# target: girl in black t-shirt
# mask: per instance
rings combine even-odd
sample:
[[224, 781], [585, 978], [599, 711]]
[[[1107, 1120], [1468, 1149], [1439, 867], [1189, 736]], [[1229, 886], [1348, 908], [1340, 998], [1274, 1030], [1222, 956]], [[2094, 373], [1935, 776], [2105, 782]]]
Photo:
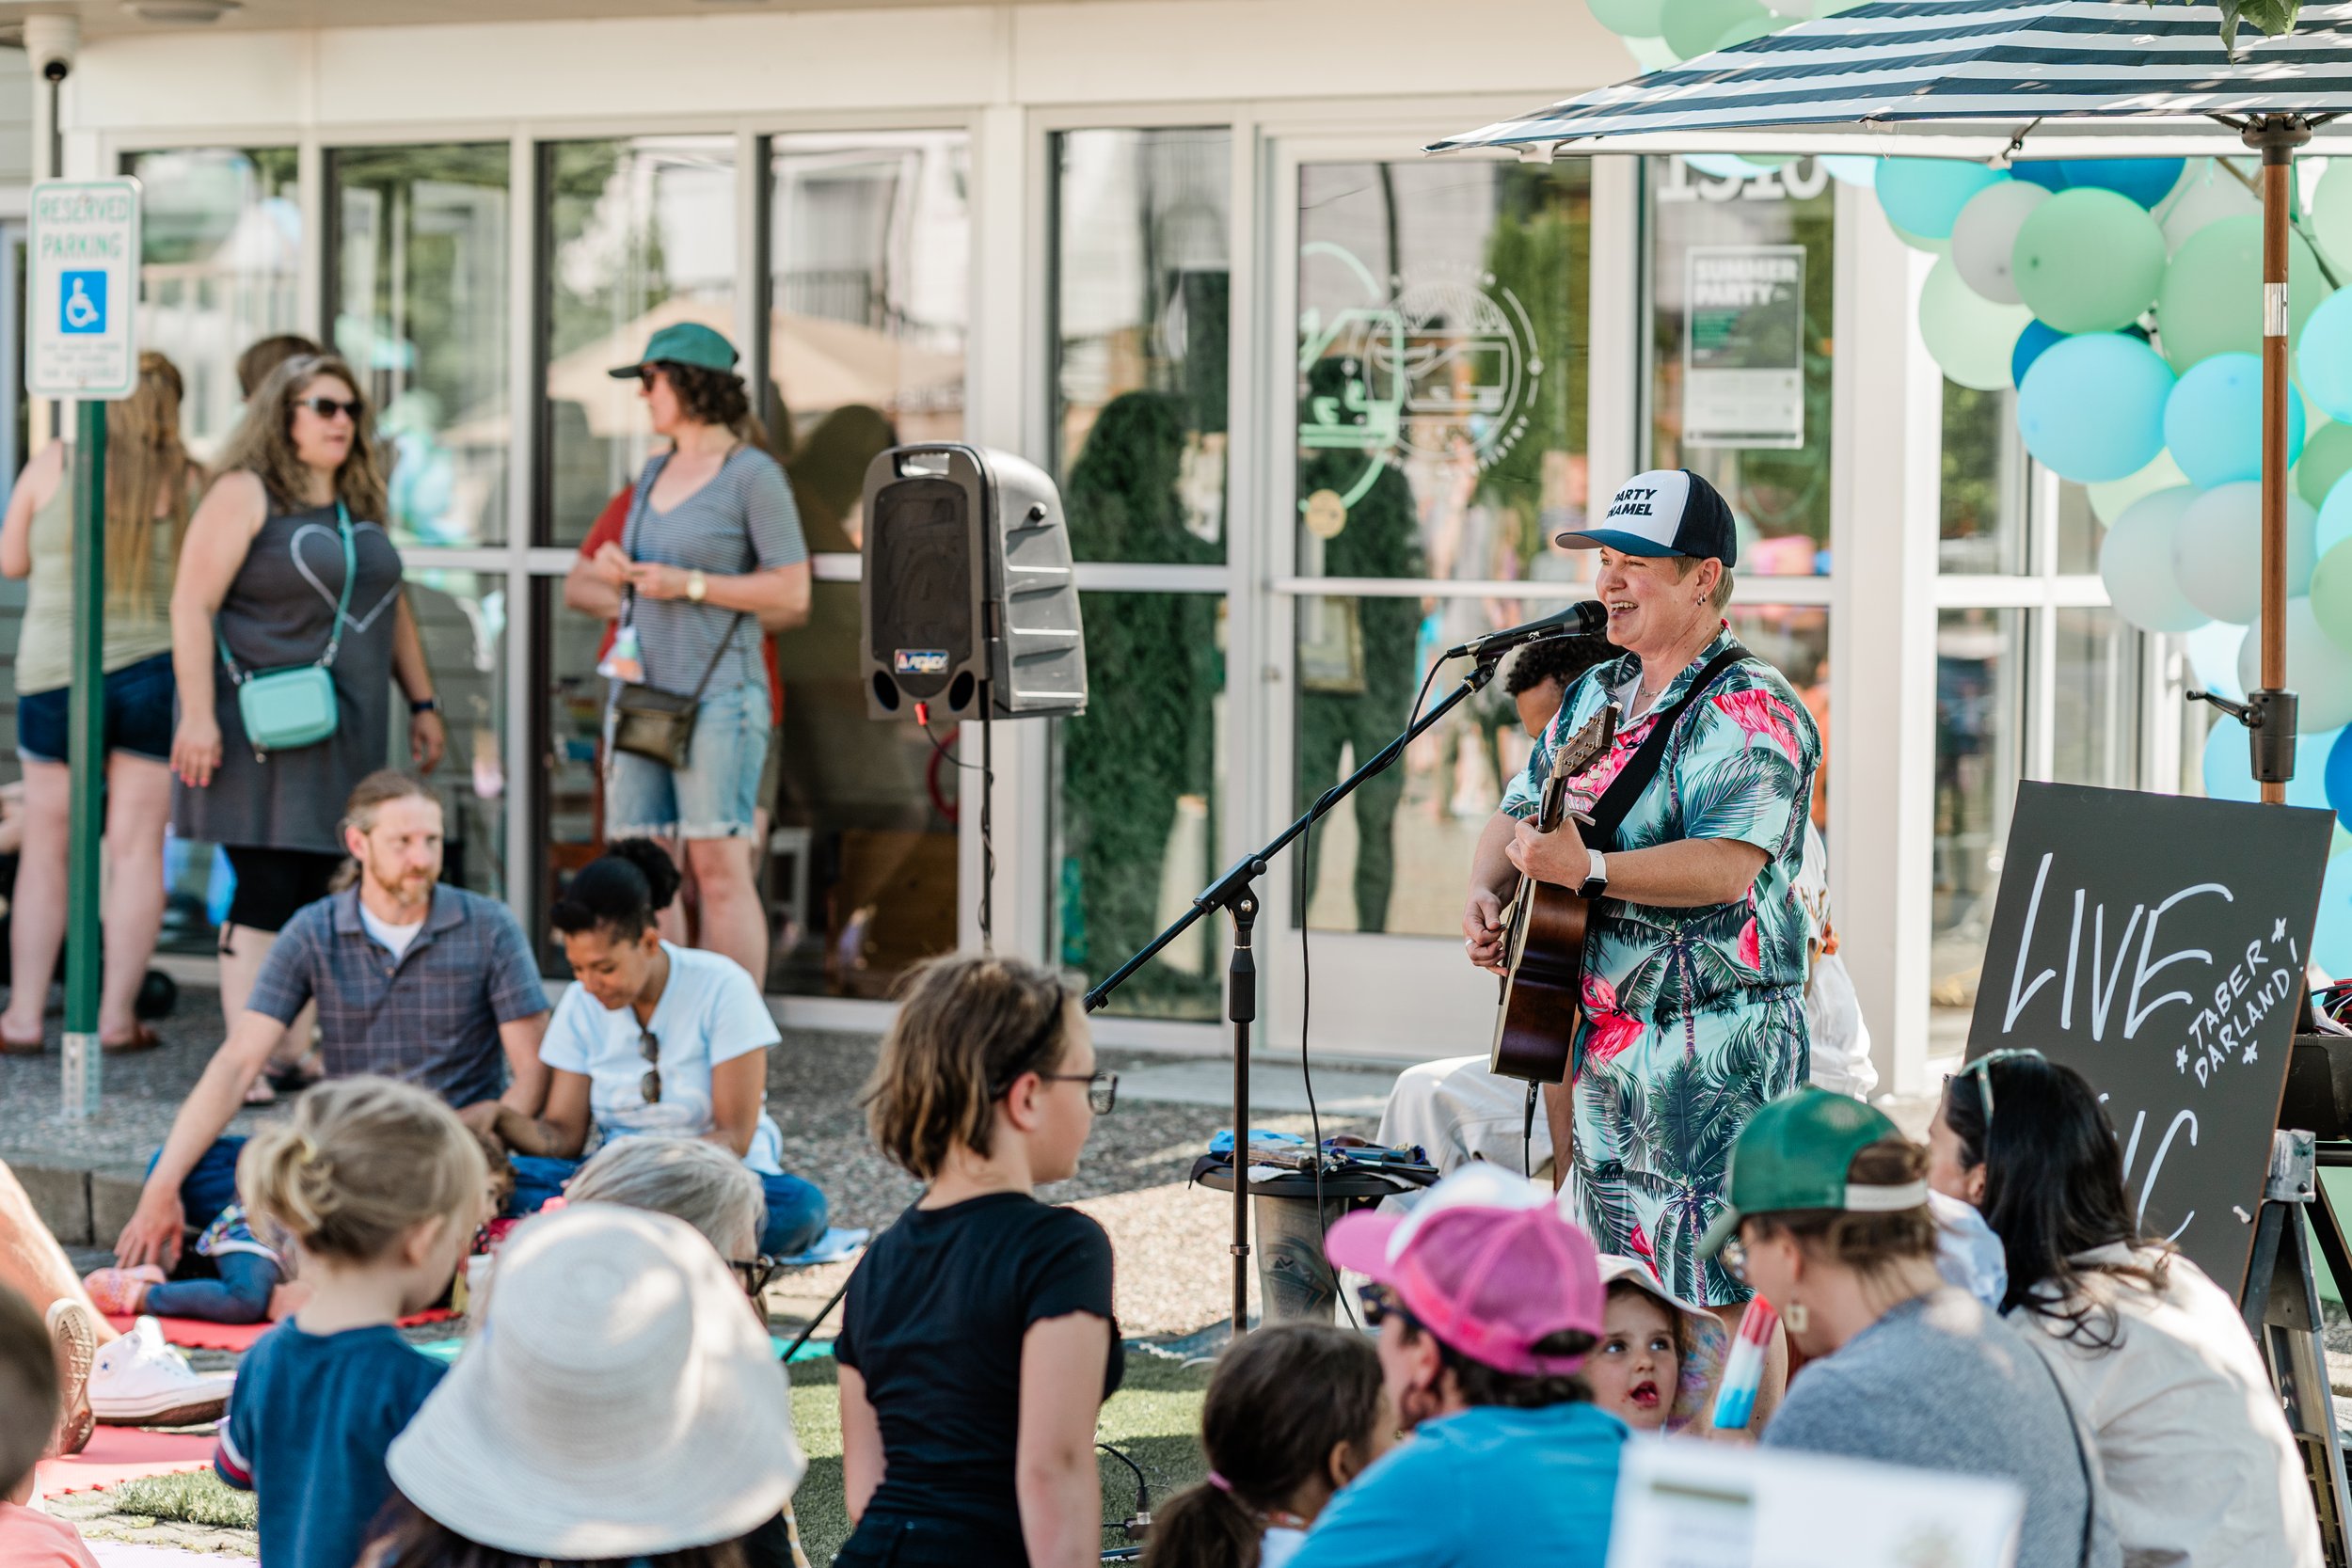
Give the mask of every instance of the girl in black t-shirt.
[[1094, 1115], [1111, 1110], [1117, 1077], [1098, 1071], [1082, 1007], [1047, 971], [1013, 960], [963, 955], [929, 962], [913, 974], [863, 1098], [875, 1142], [896, 1163], [926, 1182], [926, 1192], [871, 1247], [850, 1280], [837, 1348], [847, 1506], [856, 1528], [835, 1568], [1079, 1567], [1099, 1560], [1102, 1511], [1093, 1437], [1101, 1402], [1117, 1388], [1123, 1366], [1113, 1309], [1111, 1247], [1101, 1227], [1081, 1212], [1038, 1202], [1033, 1187], [1073, 1176]]

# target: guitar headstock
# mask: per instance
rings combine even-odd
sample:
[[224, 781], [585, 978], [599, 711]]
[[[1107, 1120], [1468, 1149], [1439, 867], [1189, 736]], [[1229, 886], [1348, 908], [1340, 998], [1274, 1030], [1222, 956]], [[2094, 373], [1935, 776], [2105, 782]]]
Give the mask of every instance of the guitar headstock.
[[1549, 777], [1556, 780], [1564, 780], [1587, 769], [1606, 754], [1613, 742], [1619, 712], [1617, 705], [1613, 701], [1604, 703], [1600, 709], [1572, 736], [1562, 742], [1555, 752]]

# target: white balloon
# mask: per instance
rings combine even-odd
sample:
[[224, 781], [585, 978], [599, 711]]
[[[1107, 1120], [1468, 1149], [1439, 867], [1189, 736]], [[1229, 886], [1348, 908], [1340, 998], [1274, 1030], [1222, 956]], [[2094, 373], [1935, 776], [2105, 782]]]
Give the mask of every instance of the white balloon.
[[1955, 219], [1949, 254], [1962, 277], [1978, 295], [1996, 303], [2018, 304], [2022, 302], [2012, 276], [2011, 259], [2019, 230], [2028, 214], [2054, 193], [2031, 182], [2012, 179], [1988, 185], [1970, 198]]
[[2132, 503], [2110, 526], [2100, 547], [2099, 571], [2117, 613], [2135, 626], [2155, 633], [2185, 633], [2206, 624], [2211, 619], [2182, 594], [2173, 568], [2173, 543], [2177, 528], [2199, 493], [2185, 484], [2153, 492]]
[[[2174, 531], [2173, 564], [2178, 586], [2188, 602], [2216, 620], [2248, 626], [2259, 613], [2261, 592], [2261, 486], [2258, 481], [2228, 483], [2200, 494], [2191, 501]], [[2292, 493], [2288, 499], [2288, 594], [2298, 596], [2306, 594], [2316, 560], [2314, 510]]]
[[[2297, 595], [2288, 599], [2286, 620], [2286, 689], [2298, 692], [2297, 733], [2308, 735], [2335, 729], [2352, 721], [2352, 655], [2337, 645], [2318, 626], [2307, 597]], [[2248, 629], [2237, 658], [2237, 675], [2247, 690], [2256, 689], [2260, 683], [2260, 627]]]
[[1925, 345], [1947, 377], [1964, 388], [1997, 391], [2011, 387], [2010, 361], [2016, 341], [2032, 314], [2023, 306], [1988, 301], [1969, 288], [1948, 255], [1938, 259], [1923, 283], [1918, 312], [1919, 326]]
[[2190, 482], [2167, 449], [2144, 468], [2122, 479], [2088, 484], [2085, 491], [2094, 515], [2103, 525], [2111, 526], [2124, 511], [2142, 497]]
[[2176, 251], [2197, 230], [2220, 218], [2261, 212], [2260, 199], [2228, 170], [2209, 159], [2190, 160], [2182, 178], [2162, 206], [2159, 220], [2169, 251]]

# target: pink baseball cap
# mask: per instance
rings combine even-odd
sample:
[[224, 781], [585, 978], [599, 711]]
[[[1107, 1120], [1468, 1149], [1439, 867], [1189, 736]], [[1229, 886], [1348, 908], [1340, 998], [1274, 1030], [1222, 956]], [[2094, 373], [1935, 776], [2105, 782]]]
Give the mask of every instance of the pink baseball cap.
[[1335, 1265], [1359, 1272], [1393, 1290], [1410, 1317], [1457, 1353], [1506, 1373], [1528, 1376], [1566, 1375], [1580, 1370], [1586, 1356], [1540, 1354], [1533, 1348], [1545, 1338], [1569, 1330], [1599, 1336], [1606, 1300], [1594, 1243], [1535, 1187], [1482, 1162], [1469, 1164], [1431, 1188], [1409, 1213], [1362, 1212], [1343, 1217], [1328, 1233], [1327, 1254]]

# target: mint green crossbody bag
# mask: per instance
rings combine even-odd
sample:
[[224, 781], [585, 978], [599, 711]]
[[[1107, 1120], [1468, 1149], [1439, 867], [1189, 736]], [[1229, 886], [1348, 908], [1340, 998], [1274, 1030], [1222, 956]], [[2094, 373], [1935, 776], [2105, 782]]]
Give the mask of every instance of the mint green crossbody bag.
[[237, 692], [240, 718], [257, 761], [265, 761], [269, 752], [294, 750], [315, 744], [335, 733], [340, 719], [331, 673], [356, 578], [355, 531], [344, 504], [337, 502], [338, 528], [342, 546], [344, 577], [325, 652], [314, 663], [261, 672], [242, 671], [216, 626], [215, 636], [220, 655]]

